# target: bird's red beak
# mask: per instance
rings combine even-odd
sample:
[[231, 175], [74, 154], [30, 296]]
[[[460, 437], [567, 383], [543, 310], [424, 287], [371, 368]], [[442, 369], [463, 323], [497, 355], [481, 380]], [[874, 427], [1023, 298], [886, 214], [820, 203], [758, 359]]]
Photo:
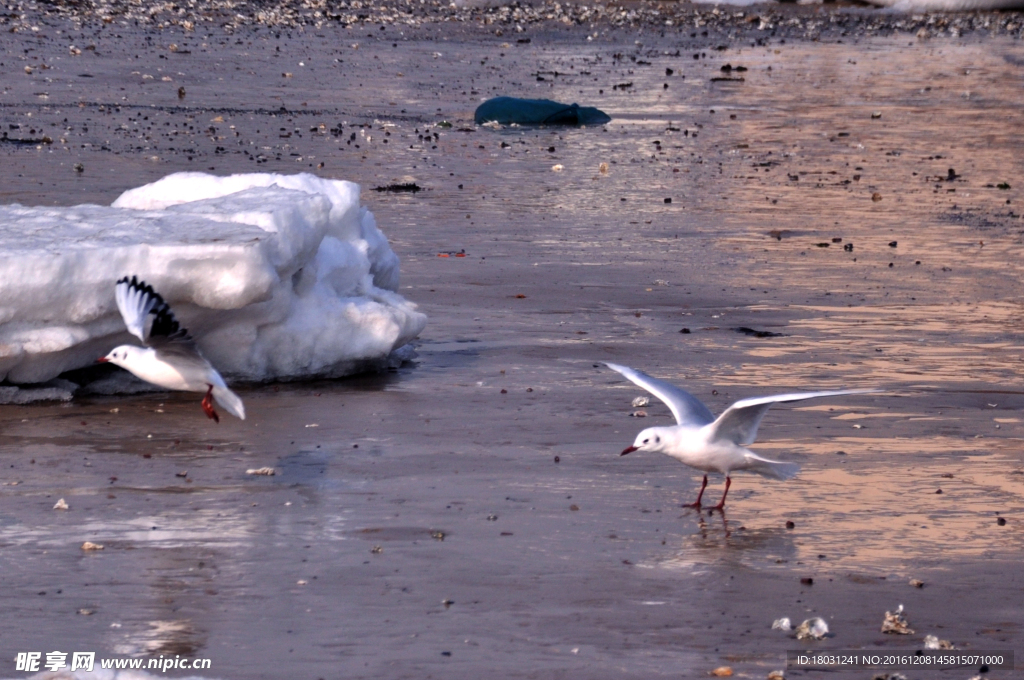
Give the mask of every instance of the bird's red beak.
[[101, 357], [96, 360], [96, 363], [105, 363], [109, 361], [105, 356], [103, 357]]
[[639, 448], [635, 446], [629, 446], [621, 452], [620, 456], [623, 456], [635, 451]]

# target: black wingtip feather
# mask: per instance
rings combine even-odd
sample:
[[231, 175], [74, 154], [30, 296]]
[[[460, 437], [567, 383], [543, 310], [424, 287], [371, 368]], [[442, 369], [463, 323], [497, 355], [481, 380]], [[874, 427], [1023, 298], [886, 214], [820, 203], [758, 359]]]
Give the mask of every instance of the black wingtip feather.
[[148, 335], [170, 339], [189, 338], [188, 331], [180, 326], [169, 306], [159, 293], [154, 290], [152, 286], [139, 279], [134, 274], [129, 281], [127, 275], [119, 280], [118, 284], [127, 283], [129, 287], [137, 290], [152, 298], [156, 302], [150, 313], [154, 317]]

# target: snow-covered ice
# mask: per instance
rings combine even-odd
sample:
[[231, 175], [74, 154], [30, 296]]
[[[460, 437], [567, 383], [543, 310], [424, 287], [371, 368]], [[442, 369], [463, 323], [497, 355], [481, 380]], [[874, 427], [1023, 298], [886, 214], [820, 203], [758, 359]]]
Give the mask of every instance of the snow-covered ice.
[[114, 284], [120, 277], [135, 275], [151, 284], [170, 304], [179, 320], [191, 332], [206, 357], [229, 380], [259, 381], [342, 376], [392, 359], [423, 330], [427, 317], [398, 294], [399, 262], [369, 210], [359, 204], [359, 185], [310, 175], [245, 174], [220, 177], [199, 173], [178, 173], [122, 194], [111, 206], [83, 205], [66, 208], [0, 206], [0, 378], [11, 384], [44, 383], [69, 370], [89, 366], [115, 346], [135, 341], [125, 328], [114, 299]]

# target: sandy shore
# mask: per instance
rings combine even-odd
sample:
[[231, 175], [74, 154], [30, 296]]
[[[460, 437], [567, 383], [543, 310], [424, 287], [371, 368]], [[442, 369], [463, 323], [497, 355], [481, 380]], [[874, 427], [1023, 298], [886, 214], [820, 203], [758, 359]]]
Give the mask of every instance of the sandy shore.
[[[250, 419], [210, 424], [191, 395], [161, 394], [0, 409], [0, 604], [0, 658], [53, 649], [212, 659], [206, 678], [697, 678], [726, 665], [739, 677], [766, 678], [793, 648], [916, 651], [930, 633], [970, 651], [1013, 650], [1022, 641], [1019, 571], [1024, 484], [1020, 325], [1022, 284], [1020, 14], [903, 18], [855, 8], [690, 9], [688, 27], [637, 21], [487, 23], [482, 9], [465, 21], [332, 21], [148, 23], [123, 15], [81, 22], [70, 7], [50, 15], [10, 12], [0, 36], [2, 200], [37, 205], [109, 203], [123, 190], [180, 170], [306, 172], [356, 181], [403, 263], [402, 293], [430, 316], [417, 361], [394, 372], [327, 383], [241, 386]], [[765, 419], [755, 451], [804, 466], [790, 483], [737, 475], [725, 518], [679, 509], [700, 487], [697, 475], [665, 456], [617, 455], [643, 426], [670, 423], [668, 409], [654, 402], [636, 419], [630, 401], [641, 392], [598, 362], [627, 363], [687, 387], [717, 412], [739, 397], [803, 388], [884, 387], [889, 392], [777, 408]], [[486, 129], [471, 125], [476, 104], [498, 94], [551, 98], [601, 107], [615, 119], [600, 129]], [[803, 644], [770, 626], [781, 618], [825, 617], [833, 636]], [[914, 635], [882, 635], [883, 614], [903, 603]], [[903, 668], [908, 678], [969, 678], [978, 668], [929, 673]], [[831, 671], [826, 677], [869, 678], [885, 669]], [[416, 194], [372, 191], [401, 181], [422, 187]], [[277, 469], [271, 478], [245, 474], [264, 465]], [[820, 672], [789, 669], [785, 677], [823, 677]]]

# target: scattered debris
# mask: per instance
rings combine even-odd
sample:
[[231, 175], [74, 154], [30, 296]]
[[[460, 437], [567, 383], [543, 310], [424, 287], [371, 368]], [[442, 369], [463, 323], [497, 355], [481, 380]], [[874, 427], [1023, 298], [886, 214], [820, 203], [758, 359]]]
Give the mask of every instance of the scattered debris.
[[53, 139], [48, 136], [34, 139], [26, 138], [9, 138], [7, 132], [3, 132], [0, 136], [0, 143], [5, 143], [20, 146], [30, 146], [49, 145], [53, 143]]
[[276, 475], [276, 470], [272, 467], [261, 467], [263, 468], [247, 469], [245, 474], [251, 475], [268, 476], [272, 476]]
[[441, 531], [433, 531], [430, 536], [436, 540], [444, 541], [445, 537], [445, 533]]
[[69, 506], [66, 502], [64, 498], [61, 498], [54, 504], [53, 509], [56, 510], [62, 510], [64, 511], [69, 510]]
[[424, 190], [414, 182], [408, 182], [406, 183], [395, 183], [376, 187], [372, 190], [379, 192], [404, 193], [415, 193]]
[[905, 635], [912, 635], [915, 631], [911, 629], [903, 613], [903, 606], [901, 603], [897, 608], [895, 612], [886, 611], [884, 619], [881, 628], [882, 633]]
[[778, 337], [784, 337], [784, 334], [775, 332], [758, 330], [747, 327], [738, 327], [731, 329], [737, 332], [750, 336], [759, 338]]
[[796, 636], [798, 640], [804, 640], [813, 639], [818, 640], [822, 639], [828, 635], [829, 631], [827, 623], [821, 617], [816, 617], [803, 621], [796, 630]]
[[384, 551], [383, 550], [382, 546], [378, 545], [374, 545], [371, 549], [371, 554], [380, 554]]
[[788, 631], [792, 630], [792, 625], [790, 619], [787, 617], [783, 617], [778, 619], [773, 622], [772, 626], [772, 630], [777, 630]]

